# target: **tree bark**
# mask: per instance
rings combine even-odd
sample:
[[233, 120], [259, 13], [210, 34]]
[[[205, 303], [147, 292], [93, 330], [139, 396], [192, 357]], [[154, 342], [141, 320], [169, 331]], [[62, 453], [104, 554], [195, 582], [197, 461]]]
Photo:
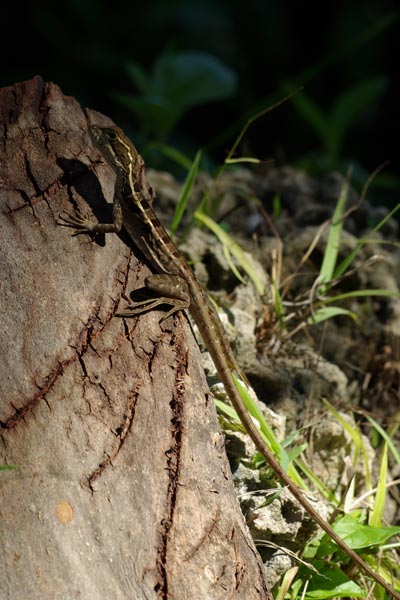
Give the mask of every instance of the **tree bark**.
[[82, 110], [75, 99], [63, 95], [57, 86], [36, 77], [30, 81], [0, 90], [2, 137], [0, 171], [1, 286], [0, 464], [14, 464], [16, 469], [0, 472], [0, 542], [1, 546], [0, 598], [18, 600], [187, 599], [271, 599], [265, 581], [262, 562], [248, 533], [236, 499], [212, 398], [208, 394], [198, 350], [184, 314], [178, 314], [159, 324], [160, 313], [155, 311], [134, 319], [113, 318], [118, 307], [135, 287], [140, 287], [148, 267], [135, 257], [136, 250], [122, 234], [92, 239], [85, 235], [71, 237], [71, 230], [56, 224], [60, 212], [91, 211], [100, 221], [109, 221], [113, 186], [112, 170], [102, 163], [87, 134], [88, 123], [111, 124], [107, 118], [90, 110]]

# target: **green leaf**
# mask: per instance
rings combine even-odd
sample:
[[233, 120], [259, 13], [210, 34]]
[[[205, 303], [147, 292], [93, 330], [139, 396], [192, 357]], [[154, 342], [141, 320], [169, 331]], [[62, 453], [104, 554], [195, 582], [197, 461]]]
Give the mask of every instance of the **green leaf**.
[[293, 97], [292, 101], [298, 113], [309, 125], [320, 139], [325, 151], [329, 157], [330, 161], [336, 161], [341, 153], [344, 140], [347, 133], [358, 117], [380, 98], [387, 88], [388, 82], [385, 77], [373, 77], [355, 83], [336, 98], [329, 112], [325, 112], [308, 96], [304, 92]]
[[373, 419], [370, 416], [366, 415], [365, 416], [367, 419], [374, 428], [382, 437], [385, 441], [393, 456], [396, 461], [398, 466], [400, 467], [400, 454], [397, 449], [393, 442], [393, 441], [386, 431]]
[[239, 393], [247, 410], [253, 418], [255, 418], [259, 425], [262, 433], [264, 437], [273, 450], [274, 454], [278, 456], [283, 464], [283, 468], [287, 469], [289, 461], [285, 450], [279, 442], [276, 437], [261, 411], [248, 393], [244, 385], [242, 385], [238, 378], [234, 374], [232, 375]]
[[368, 243], [370, 235], [374, 233], [380, 229], [400, 208], [400, 202], [373, 228], [367, 237], [359, 241], [356, 246], [342, 262], [337, 267], [334, 274], [334, 278], [340, 277], [349, 267], [352, 263], [364, 244]]
[[357, 315], [351, 311], [340, 307], [321, 307], [312, 314], [307, 320], [310, 325], [319, 323], [331, 318], [341, 315], [345, 315], [351, 317], [354, 321], [358, 320]]
[[392, 537], [400, 533], [400, 527], [396, 526], [388, 527], [373, 527], [356, 522], [351, 515], [347, 515], [335, 523], [333, 527], [336, 533], [354, 550], [361, 549], [383, 544]]
[[330, 589], [322, 590], [316, 590], [312, 591], [308, 590], [305, 596], [305, 599], [311, 599], [315, 600], [319, 599], [338, 598], [350, 598], [348, 597], [366, 598], [366, 593], [354, 582], [348, 579], [348, 581], [341, 583]]
[[159, 96], [133, 96], [128, 94], [114, 93], [113, 98], [132, 112], [137, 115], [138, 119], [142, 122], [143, 131], [147, 134], [153, 133], [162, 138], [166, 136], [173, 127], [179, 118], [179, 112], [164, 103], [164, 99]]
[[352, 439], [354, 446], [353, 468], [355, 469], [357, 464], [358, 458], [361, 452], [364, 462], [364, 469], [367, 489], [371, 489], [371, 479], [367, 452], [363, 440], [360, 429], [354, 421], [351, 423], [346, 419], [343, 416], [336, 408], [325, 399], [322, 399], [324, 404], [342, 427]]
[[[303, 443], [303, 444], [294, 447], [288, 450], [287, 454], [288, 454], [289, 461], [292, 462], [299, 458], [301, 455], [306, 449], [308, 445], [307, 443]], [[285, 447], [285, 443], [282, 443], [282, 446]]]
[[337, 97], [331, 109], [330, 122], [330, 155], [331, 159], [335, 160], [341, 152], [341, 148], [346, 134], [353, 124], [358, 120], [360, 115], [373, 105], [383, 94], [386, 91], [388, 84], [387, 78], [379, 76], [362, 80], [354, 84]]
[[305, 597], [305, 599], [311, 599], [315, 600], [319, 599], [338, 598], [347, 598], [351, 597], [364, 598], [366, 597], [366, 593], [354, 582], [350, 580], [346, 580], [345, 582], [338, 584], [331, 588], [325, 589], [307, 590]]
[[134, 61], [129, 61], [125, 67], [129, 77], [130, 77], [135, 85], [140, 91], [145, 92], [147, 91], [149, 85], [149, 81], [147, 76], [143, 68], [139, 64]]
[[193, 162], [188, 156], [176, 148], [170, 145], [158, 141], [154, 141], [146, 145], [146, 151], [154, 150], [158, 151], [181, 167], [187, 171], [191, 169]]
[[226, 66], [218, 59], [210, 54], [202, 52], [180, 52], [178, 53], [167, 53], [158, 58], [153, 69], [153, 91], [163, 92], [164, 97], [172, 103], [177, 103], [182, 110], [204, 103], [226, 98], [236, 93], [237, 77], [233, 70]]
[[329, 145], [329, 140], [331, 133], [327, 116], [321, 108], [304, 92], [300, 94], [294, 95], [291, 100], [298, 113], [311, 127], [320, 139], [325, 147]]
[[356, 290], [348, 292], [327, 298], [323, 300], [324, 304], [329, 304], [329, 303], [350, 298], [361, 297], [370, 297], [377, 296], [399, 298], [400, 296], [400, 292], [395, 291], [387, 289], [365, 289], [363, 290]]
[[254, 157], [237, 157], [235, 158], [228, 158], [225, 160], [225, 164], [240, 164], [245, 163], [260, 164], [261, 160]]
[[280, 291], [278, 287], [275, 282], [273, 279], [271, 284], [273, 289], [274, 307], [281, 326], [283, 329], [284, 325], [284, 320], [285, 312], [281, 296]]
[[227, 259], [230, 264], [233, 271], [238, 276], [239, 280], [243, 281], [243, 279], [240, 275], [230, 259], [230, 253], [234, 256], [242, 268], [247, 273], [254, 284], [258, 292], [262, 294], [264, 290], [259, 278], [250, 261], [248, 260], [240, 246], [234, 242], [230, 236], [212, 219], [199, 210], [197, 210], [194, 217], [206, 225], [217, 237], [224, 247], [224, 252]]
[[380, 527], [382, 523], [382, 519], [386, 497], [386, 493], [388, 457], [388, 448], [387, 443], [384, 443], [380, 462], [380, 466], [377, 490], [375, 496], [375, 500], [372, 512], [369, 518], [369, 527]]
[[237, 413], [233, 407], [218, 399], [216, 397], [214, 401], [219, 414], [220, 413], [232, 420], [240, 421], [239, 417], [238, 417]]
[[267, 422], [261, 410], [248, 392], [246, 388], [236, 376], [232, 374], [235, 384], [242, 399], [243, 403], [250, 414], [258, 423], [260, 428], [260, 434], [273, 452], [278, 458], [282, 467], [296, 484], [299, 487], [303, 489], [307, 489], [307, 486], [295, 467], [290, 461], [289, 456], [284, 447], [279, 441], [275, 435], [272, 429]]
[[[334, 495], [331, 491], [315, 473], [302, 461], [298, 459], [295, 459], [296, 466], [303, 472], [310, 482], [312, 482], [315, 488], [319, 490], [325, 497], [327, 500], [333, 504], [337, 503], [336, 499]], [[331, 553], [331, 548], [328, 552]], [[290, 451], [288, 454], [290, 455]]]
[[272, 201], [272, 212], [274, 220], [276, 221], [280, 218], [282, 211], [282, 201], [281, 197], [279, 193], [276, 193], [273, 198]]
[[171, 226], [171, 234], [173, 235], [176, 231], [182, 218], [182, 216], [185, 210], [191, 193], [199, 172], [199, 167], [202, 153], [200, 149], [196, 154], [190, 169], [183, 185], [174, 214], [173, 220]]
[[[307, 489], [307, 486], [290, 460], [289, 456], [284, 447], [279, 441], [271, 428], [267, 422], [262, 412], [252, 398], [244, 386], [234, 374], [232, 375], [236, 386], [246, 408], [251, 416], [257, 423], [259, 427], [261, 436], [279, 461], [282, 467], [289, 475], [297, 485], [303, 489]], [[240, 422], [239, 416], [234, 408], [217, 399], [215, 401], [218, 411], [233, 420]], [[265, 458], [262, 456], [262, 462], [265, 462]], [[295, 450], [290, 451], [295, 453]]]
[[327, 243], [319, 275], [319, 280], [321, 287], [320, 291], [323, 292], [325, 287], [323, 284], [329, 283], [332, 279], [339, 251], [341, 235], [343, 227], [343, 216], [349, 192], [349, 182], [347, 178], [343, 183], [341, 190], [335, 209], [329, 231]]
[[[312, 574], [309, 579], [309, 584], [305, 593], [305, 598], [314, 599], [314, 600], [330, 598], [355, 597], [362, 598], [366, 596], [366, 592], [353, 581], [349, 579], [342, 571], [333, 564], [326, 564], [319, 560], [315, 560], [312, 565], [318, 570], [318, 574]], [[304, 566], [301, 569], [304, 574], [305, 571]]]
[[187, 111], [197, 105], [224, 99], [231, 96], [236, 92], [237, 84], [237, 74], [213, 55], [203, 52], [184, 52], [166, 52], [157, 58], [150, 73], [146, 74], [139, 65], [132, 62], [127, 65], [128, 73], [140, 92], [136, 95], [114, 94], [115, 98], [138, 116], [147, 128], [147, 132], [152, 132], [158, 139], [167, 136]]

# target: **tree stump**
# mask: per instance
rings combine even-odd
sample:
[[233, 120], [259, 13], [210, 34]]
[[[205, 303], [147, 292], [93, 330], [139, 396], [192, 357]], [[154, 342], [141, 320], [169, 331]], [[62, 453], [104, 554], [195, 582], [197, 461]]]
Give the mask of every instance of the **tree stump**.
[[91, 211], [103, 222], [110, 219], [114, 177], [91, 144], [87, 129], [88, 123], [111, 124], [107, 118], [91, 110], [82, 110], [75, 99], [63, 95], [58, 87], [39, 78], [0, 90], [2, 133], [0, 172], [1, 206], [1, 343], [0, 382], [0, 464], [15, 465], [15, 469], [0, 472], [0, 543], [1, 550], [0, 597], [5, 600], [213, 599], [271, 599], [265, 581], [262, 563], [247, 530], [234, 493], [229, 468], [212, 398], [208, 394], [198, 350], [185, 315], [180, 313], [159, 324], [160, 312], [154, 311], [134, 319], [113, 318], [118, 307], [141, 282], [149, 270], [125, 235], [91, 239], [86, 235], [71, 237], [71, 230], [56, 224], [60, 212]]

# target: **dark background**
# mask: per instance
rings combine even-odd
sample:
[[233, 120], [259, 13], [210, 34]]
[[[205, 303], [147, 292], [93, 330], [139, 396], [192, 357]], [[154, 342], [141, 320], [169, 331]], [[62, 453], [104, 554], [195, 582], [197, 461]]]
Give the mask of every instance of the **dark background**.
[[[96, 109], [110, 116], [129, 133], [136, 143], [143, 145], [157, 139], [157, 131], [146, 131], [145, 120], [123, 106], [115, 97], [115, 92], [133, 94], [138, 92], [125, 69], [131, 59], [149, 71], [157, 58], [169, 51], [195, 50], [211, 53], [237, 74], [237, 90], [228, 98], [191, 107], [163, 140], [185, 152], [191, 159], [198, 147], [204, 147], [212, 165], [221, 162], [247, 117], [284, 95], [290, 89], [303, 84], [305, 93], [324, 111], [328, 111], [340, 94], [362, 80], [376, 78], [380, 81], [381, 91], [376, 98], [354, 115], [346, 129], [339, 157], [326, 161], [320, 137], [290, 101], [255, 122], [247, 133], [241, 151], [263, 159], [273, 158], [278, 162], [304, 166], [311, 171], [345, 169], [347, 158], [356, 163], [359, 182], [384, 161], [392, 161], [375, 185], [375, 193], [391, 206], [398, 202], [399, 180], [399, 60], [400, 9], [397, 1], [370, 0], [362, 2], [322, 2], [318, 10], [310, 3], [285, 3], [281, 1], [233, 0], [149, 0], [145, 2], [78, 0], [57, 3], [53, 0], [10, 6], [2, 9], [2, 86], [25, 80], [37, 74], [58, 84], [65, 94], [75, 96], [82, 105]], [[149, 153], [147, 161], [160, 162], [160, 156]]]

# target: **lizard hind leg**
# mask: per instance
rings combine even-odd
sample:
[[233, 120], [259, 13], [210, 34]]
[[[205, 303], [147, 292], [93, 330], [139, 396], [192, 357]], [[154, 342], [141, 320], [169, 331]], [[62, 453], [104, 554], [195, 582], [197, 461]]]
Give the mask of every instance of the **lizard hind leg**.
[[159, 274], [157, 275], [151, 275], [145, 278], [145, 288], [159, 294], [156, 298], [152, 298], [146, 299], [131, 305], [128, 305], [123, 313], [118, 313], [116, 316], [130, 317], [135, 316], [154, 309], [161, 305], [167, 305], [171, 306], [170, 310], [161, 317], [160, 322], [163, 321], [176, 312], [188, 308], [190, 304], [190, 299], [187, 284], [179, 275]]

